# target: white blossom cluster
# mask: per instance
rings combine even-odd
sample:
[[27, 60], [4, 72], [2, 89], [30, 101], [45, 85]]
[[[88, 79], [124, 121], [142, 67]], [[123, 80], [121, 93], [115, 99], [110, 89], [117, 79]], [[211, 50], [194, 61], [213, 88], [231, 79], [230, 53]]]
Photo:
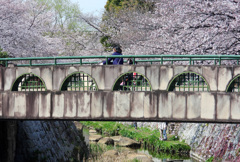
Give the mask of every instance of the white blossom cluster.
[[157, 0], [155, 3], [155, 7], [154, 11], [145, 12], [131, 11], [123, 10], [120, 14], [108, 13], [107, 12], [109, 19], [102, 22], [108, 27], [107, 34], [111, 36], [111, 41], [122, 45], [125, 50], [125, 53], [130, 54], [175, 54], [188, 55], [186, 54], [195, 55], [209, 55], [222, 54], [226, 55], [230, 54], [235, 55], [240, 54], [240, 0], [161, 0]]
[[230, 55], [236, 55], [240, 54], [240, 0], [176, 0], [148, 0], [154, 3], [154, 9], [149, 11], [142, 8], [133, 10], [123, 9], [116, 13], [106, 11], [103, 18], [97, 18], [90, 15], [84, 15], [78, 10], [76, 6], [70, 4], [70, 0], [0, 0], [0, 47], [14, 57], [56, 56], [70, 56], [103, 55], [107, 54], [100, 42], [101, 36], [110, 36], [110, 43], [121, 44], [124, 55], [131, 55], [166, 54], [171, 55], [175, 54], [186, 55], [214, 55], [219, 54]]
[[[14, 57], [31, 57], [42, 56], [85, 55], [98, 55], [103, 53], [103, 49], [99, 41], [101, 33], [90, 27], [97, 21], [91, 16], [83, 16], [76, 6], [70, 4], [70, 0], [0, 0], [0, 47]], [[85, 21], [91, 21], [90, 25]]]

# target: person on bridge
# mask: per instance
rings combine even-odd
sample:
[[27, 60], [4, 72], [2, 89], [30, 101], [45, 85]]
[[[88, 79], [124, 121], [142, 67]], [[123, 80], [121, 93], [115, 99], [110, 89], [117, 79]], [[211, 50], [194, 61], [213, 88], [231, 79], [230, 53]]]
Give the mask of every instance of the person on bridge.
[[[108, 64], [118, 65], [123, 64], [123, 58], [108, 58]], [[117, 46], [113, 48], [113, 52], [115, 52], [111, 55], [122, 55], [122, 51], [120, 47], [118, 46]], [[103, 61], [103, 65], [107, 64], [106, 63], [106, 61]]]

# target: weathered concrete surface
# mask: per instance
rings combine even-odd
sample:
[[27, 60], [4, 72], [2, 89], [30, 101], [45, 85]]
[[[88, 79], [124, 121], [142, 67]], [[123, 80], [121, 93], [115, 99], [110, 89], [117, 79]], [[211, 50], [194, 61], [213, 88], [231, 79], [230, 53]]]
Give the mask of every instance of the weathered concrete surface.
[[240, 101], [240, 94], [235, 93], [217, 92], [167, 92], [163, 91], [147, 92], [98, 92], [1, 92], [0, 94], [2, 113], [1, 111], [0, 119], [28, 119], [37, 120], [41, 119], [72, 120], [108, 120], [131, 121], [163, 121], [167, 120], [172, 121], [199, 122], [213, 122], [240, 123], [240, 111], [239, 107]]
[[[238, 93], [226, 93], [226, 88], [233, 78], [240, 75], [240, 66], [186, 66], [152, 65], [104, 66], [92, 65], [94, 66], [57, 66], [35, 67], [0, 67], [0, 119], [40, 119], [101, 120], [142, 121], [146, 120], [153, 121], [163, 121], [167, 120], [172, 121], [201, 122], [240, 122], [240, 110], [238, 106], [240, 103], [240, 98]], [[167, 89], [173, 78], [184, 72], [194, 72], [204, 77], [210, 88], [210, 92], [168, 92]], [[149, 81], [152, 88], [152, 92], [132, 92], [112, 91], [115, 81], [123, 74], [128, 72], [137, 72], [145, 76]], [[67, 77], [76, 72], [82, 72], [91, 76], [97, 84], [98, 91], [94, 92], [62, 92], [61, 87], [64, 81]], [[14, 82], [17, 78], [26, 73], [32, 73], [40, 77], [46, 85], [47, 91], [43, 92], [12, 92], [11, 88]]]
[[0, 70], [0, 90], [5, 91], [11, 90], [12, 85], [17, 78], [23, 74], [28, 73], [32, 73], [40, 77], [44, 82], [48, 90], [53, 91], [60, 91], [63, 81], [70, 75], [76, 72], [83, 72], [91, 76], [95, 81], [100, 91], [101, 90], [108, 91], [112, 89], [116, 80], [123, 74], [129, 72], [137, 72], [145, 76], [149, 81], [154, 91], [159, 90], [167, 90], [169, 84], [174, 77], [184, 72], [194, 72], [204, 77], [209, 85], [211, 91], [215, 91], [222, 92], [226, 91], [226, 89], [230, 81], [236, 76], [240, 74], [240, 66], [200, 66], [196, 65], [192, 66], [162, 65], [140, 65], [116, 66], [110, 65], [104, 66], [94, 65], [90, 66], [86, 65], [84, 66], [55, 66], [33, 67], [7, 67], [9, 68], [1, 67]]

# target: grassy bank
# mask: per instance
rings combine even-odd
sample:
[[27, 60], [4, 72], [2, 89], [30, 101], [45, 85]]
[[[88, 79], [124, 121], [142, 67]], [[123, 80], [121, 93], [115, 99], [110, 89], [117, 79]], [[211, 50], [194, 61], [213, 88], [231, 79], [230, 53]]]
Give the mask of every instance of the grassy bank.
[[80, 122], [84, 125], [88, 127], [92, 127], [97, 130], [97, 132], [103, 135], [104, 136], [109, 136], [120, 135], [124, 137], [128, 137], [132, 139], [134, 139], [142, 143], [143, 146], [146, 147], [151, 150], [154, 150], [154, 152], [176, 153], [189, 153], [190, 149], [192, 148], [183, 142], [178, 141], [178, 137], [172, 135], [168, 135], [168, 140], [166, 141], [159, 141], [160, 133], [158, 130], [152, 130], [146, 127], [142, 128], [138, 128], [136, 131], [133, 126], [129, 125], [124, 125], [120, 123], [116, 122], [97, 122], [87, 121], [85, 122]]

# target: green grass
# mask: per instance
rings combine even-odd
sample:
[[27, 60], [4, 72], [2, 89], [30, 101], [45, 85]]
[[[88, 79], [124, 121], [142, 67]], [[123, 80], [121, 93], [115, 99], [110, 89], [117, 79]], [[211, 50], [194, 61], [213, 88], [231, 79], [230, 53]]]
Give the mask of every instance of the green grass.
[[119, 135], [133, 139], [134, 139], [142, 143], [146, 144], [146, 146], [152, 146], [150, 147], [155, 149], [154, 150], [158, 152], [175, 153], [187, 153], [191, 150], [190, 146], [183, 142], [178, 141], [178, 136], [177, 138], [174, 136], [168, 135], [168, 140], [166, 141], [159, 141], [160, 133], [158, 130], [152, 130], [146, 127], [138, 128], [136, 131], [133, 126], [129, 125], [124, 125], [117, 122], [98, 122], [86, 121], [84, 122], [80, 122], [84, 125], [88, 127], [92, 127], [98, 131], [96, 132], [98, 132], [104, 136], [110, 136]]
[[214, 159], [214, 157], [210, 157], [210, 158], [205, 161], [207, 162], [212, 162]]

